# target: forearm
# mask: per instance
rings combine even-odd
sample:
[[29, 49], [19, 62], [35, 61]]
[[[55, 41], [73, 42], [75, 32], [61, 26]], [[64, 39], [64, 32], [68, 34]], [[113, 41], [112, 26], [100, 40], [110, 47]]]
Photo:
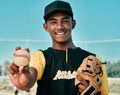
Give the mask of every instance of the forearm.
[[35, 83], [37, 79], [37, 70], [36, 69], [31, 67], [30, 70], [30, 75], [28, 83], [26, 86], [27, 89], [31, 88]]

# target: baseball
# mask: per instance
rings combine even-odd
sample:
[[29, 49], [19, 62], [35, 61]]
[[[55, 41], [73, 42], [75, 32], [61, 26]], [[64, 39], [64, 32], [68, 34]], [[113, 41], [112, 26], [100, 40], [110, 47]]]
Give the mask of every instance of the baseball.
[[24, 66], [28, 65], [28, 64], [30, 60], [30, 53], [24, 49], [19, 49], [21, 50], [16, 50], [13, 55], [13, 61], [15, 65], [20, 66]]

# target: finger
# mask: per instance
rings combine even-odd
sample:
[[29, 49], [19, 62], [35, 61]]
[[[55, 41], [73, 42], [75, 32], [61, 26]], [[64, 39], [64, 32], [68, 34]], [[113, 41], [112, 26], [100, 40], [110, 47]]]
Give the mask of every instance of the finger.
[[[78, 89], [78, 92], [81, 93], [84, 91], [82, 89]], [[79, 95], [81, 95], [80, 93]]]
[[23, 72], [24, 66], [19, 66], [19, 73], [21, 74]]
[[87, 88], [82, 84], [81, 83], [78, 85], [78, 89], [81, 91], [83, 91]]
[[80, 82], [82, 84], [86, 87], [88, 86], [88, 82], [79, 75], [77, 75], [77, 78]]
[[77, 75], [77, 79], [80, 81], [82, 81], [82, 77], [79, 75]]
[[28, 66], [24, 66], [24, 68], [23, 72], [25, 73], [29, 73], [29, 66], [27, 65]]
[[17, 49], [15, 50], [20, 50], [22, 48], [19, 46], [15, 48]]
[[25, 48], [26, 51], [30, 53], [30, 52], [29, 48]]
[[19, 66], [17, 66], [13, 63], [9, 66], [8, 71], [8, 72], [12, 74], [17, 73], [19, 72], [18, 67]]
[[26, 66], [21, 66], [19, 67], [19, 71], [20, 75], [22, 73], [29, 73], [29, 66], [28, 65]]

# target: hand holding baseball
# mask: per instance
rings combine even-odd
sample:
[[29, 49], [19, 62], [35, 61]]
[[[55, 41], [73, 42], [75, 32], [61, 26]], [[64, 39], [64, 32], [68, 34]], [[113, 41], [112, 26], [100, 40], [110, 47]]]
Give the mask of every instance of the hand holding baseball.
[[13, 61], [15, 65], [20, 66], [25, 66], [29, 64], [30, 58], [30, 53], [29, 48], [22, 49], [19, 47], [17, 47], [15, 52], [13, 54]]

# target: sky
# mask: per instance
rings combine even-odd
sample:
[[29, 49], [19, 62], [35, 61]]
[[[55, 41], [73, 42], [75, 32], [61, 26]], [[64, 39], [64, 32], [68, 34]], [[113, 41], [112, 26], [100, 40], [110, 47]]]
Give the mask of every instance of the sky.
[[[95, 53], [101, 57], [104, 61], [112, 61], [112, 62], [120, 60], [120, 0], [63, 0], [70, 3], [72, 7], [74, 15], [74, 19], [76, 20], [76, 25], [72, 32], [72, 36], [73, 40], [77, 46], [89, 51]], [[30, 48], [31, 53], [39, 49], [46, 49], [51, 46], [51, 39], [48, 33], [44, 30], [43, 25], [44, 21], [43, 18], [44, 12], [44, 8], [46, 5], [55, 0], [0, 0], [0, 64], [7, 60], [11, 62], [12, 60], [12, 55], [15, 49], [15, 47], [20, 46], [23, 48], [28, 47]]]

